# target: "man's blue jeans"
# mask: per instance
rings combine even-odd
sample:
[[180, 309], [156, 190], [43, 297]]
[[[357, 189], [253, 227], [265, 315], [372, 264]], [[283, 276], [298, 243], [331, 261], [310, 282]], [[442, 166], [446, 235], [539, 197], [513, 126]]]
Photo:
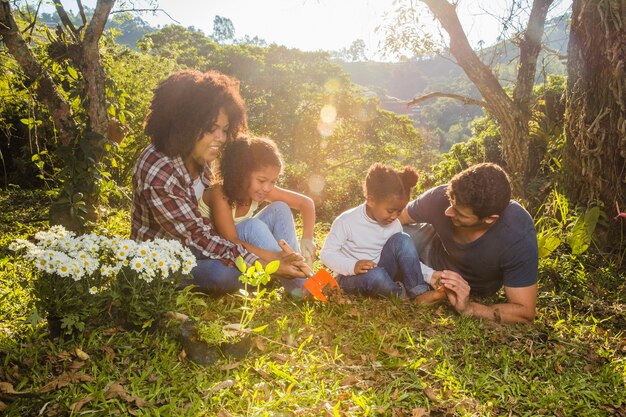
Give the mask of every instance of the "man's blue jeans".
[[[299, 252], [299, 248], [292, 214], [288, 205], [283, 202], [273, 202], [264, 208], [252, 218], [244, 221], [236, 225], [238, 235], [240, 239], [263, 249], [279, 252], [283, 251], [278, 244], [279, 240], [284, 239], [294, 250]], [[198, 285], [202, 290], [212, 293], [221, 294], [235, 292], [244, 286], [239, 280], [240, 273], [236, 268], [223, 265], [220, 260], [205, 259], [197, 261], [197, 265], [192, 271], [194, 278], [192, 284]], [[278, 277], [281, 284], [290, 295], [300, 296], [305, 279], [291, 279]]]
[[431, 289], [425, 281], [421, 270], [419, 257], [411, 237], [405, 233], [400, 232], [391, 236], [384, 246], [381, 252], [381, 257], [377, 267], [363, 274], [347, 276], [339, 276], [337, 280], [342, 290], [349, 294], [389, 297], [393, 296], [400, 297], [404, 292], [403, 285], [407, 292], [409, 297], [413, 298]]

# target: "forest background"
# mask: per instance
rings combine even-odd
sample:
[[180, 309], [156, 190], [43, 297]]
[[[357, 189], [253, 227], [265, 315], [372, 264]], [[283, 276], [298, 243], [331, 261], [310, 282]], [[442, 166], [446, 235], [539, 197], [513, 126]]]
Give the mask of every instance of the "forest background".
[[[554, 414], [594, 410], [599, 415], [624, 413], [624, 300], [626, 180], [625, 31], [626, 4], [619, 0], [574, 1], [571, 13], [546, 21], [539, 10], [552, 1], [512, 2], [510, 15], [518, 19], [517, 33], [473, 52], [459, 47], [452, 9], [436, 7], [447, 2], [424, 1], [424, 10], [409, 2], [401, 3], [389, 26], [385, 50], [405, 58], [397, 63], [368, 61], [359, 39], [342, 51], [303, 52], [247, 36], [239, 40], [228, 17], [215, 16], [213, 34], [178, 25], [152, 28], [133, 11], [111, 14], [115, 1], [99, 1], [95, 9], [69, 15], [60, 2], [55, 14], [39, 13], [36, 3], [1, 1], [0, 141], [4, 245], [17, 237], [31, 237], [37, 229], [56, 222], [75, 230], [99, 230], [127, 234], [132, 166], [149, 140], [142, 134], [142, 123], [154, 87], [169, 74], [181, 68], [214, 69], [239, 78], [248, 110], [250, 131], [276, 140], [287, 162], [281, 185], [307, 194], [317, 202], [319, 236], [323, 236], [334, 216], [362, 201], [361, 181], [372, 162], [414, 166], [422, 172], [415, 194], [441, 182], [475, 162], [492, 161], [506, 167], [516, 184], [516, 195], [535, 218], [541, 255], [539, 325], [529, 338], [546, 353], [555, 348], [559, 355], [541, 360], [547, 374], [538, 375], [557, 387], [556, 392], [536, 391], [525, 402], [517, 390], [527, 390], [527, 375], [505, 395], [497, 394], [498, 384], [478, 387], [470, 371], [461, 390], [443, 362], [422, 364], [425, 382], [418, 384], [422, 396], [402, 398], [397, 412], [424, 408], [444, 413], [460, 405], [469, 413], [497, 414], [513, 408], [519, 413]], [[7, 367], [0, 379], [21, 386], [44, 386], [51, 377], [49, 368], [40, 368], [35, 376], [24, 373], [29, 364], [22, 360], [33, 352], [16, 349], [20, 341], [41, 337], [29, 288], [29, 276], [4, 246], [3, 253], [3, 360]], [[454, 335], [446, 331], [447, 338], [491, 338], [487, 345], [512, 342], [509, 354], [527, 368], [536, 350], [520, 342], [530, 331], [521, 329], [508, 340], [499, 329], [487, 329], [458, 318], [445, 309], [421, 314], [432, 324], [458, 320]], [[343, 398], [342, 410], [358, 408], [365, 415], [376, 407], [376, 396], [360, 395], [378, 391], [347, 381], [351, 396]], [[421, 14], [431, 12], [448, 33], [441, 41], [410, 26]], [[69, 410], [84, 393], [77, 386], [53, 398], [60, 410]], [[210, 402], [208, 409], [251, 409], [259, 405]], [[392, 412], [398, 393], [384, 391], [383, 414]], [[7, 393], [14, 414], [29, 406]], [[576, 393], [564, 401], [554, 399], [572, 388]], [[594, 383], [599, 387], [590, 393], [577, 390]], [[366, 311], [349, 310], [346, 314], [366, 317]], [[214, 385], [220, 377], [213, 374], [205, 384]], [[375, 340], [391, 337], [374, 330]], [[519, 357], [518, 349], [529, 351], [531, 357]], [[394, 350], [376, 352], [398, 358]], [[294, 338], [302, 342], [310, 335], [305, 332]], [[343, 341], [356, 351], [367, 348]], [[288, 306], [307, 317], [312, 313]], [[572, 369], [565, 366], [570, 351]], [[494, 369], [482, 364], [485, 375]]]

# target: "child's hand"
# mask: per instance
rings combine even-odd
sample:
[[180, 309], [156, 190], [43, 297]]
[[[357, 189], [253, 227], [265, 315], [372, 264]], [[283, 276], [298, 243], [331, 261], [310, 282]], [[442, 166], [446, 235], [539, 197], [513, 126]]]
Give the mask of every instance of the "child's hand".
[[355, 265], [354, 269], [354, 273], [357, 274], [363, 274], [376, 267], [378, 265], [374, 262], [369, 260], [359, 260]]
[[316, 252], [317, 248], [316, 248], [314, 240], [309, 238], [302, 238], [300, 241], [300, 247], [301, 253], [304, 257], [307, 264], [312, 265], [315, 260], [316, 256]]

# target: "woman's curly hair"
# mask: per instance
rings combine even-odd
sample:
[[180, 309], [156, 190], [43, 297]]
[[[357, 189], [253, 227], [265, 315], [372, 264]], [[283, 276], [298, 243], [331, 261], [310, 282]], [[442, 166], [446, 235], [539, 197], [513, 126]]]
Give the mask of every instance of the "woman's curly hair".
[[144, 131], [151, 139], [156, 149], [170, 157], [185, 157], [189, 155], [198, 139], [206, 132], [210, 132], [217, 119], [220, 109], [224, 109], [228, 117], [229, 128], [226, 137], [231, 140], [247, 129], [246, 108], [239, 91], [239, 80], [215, 71], [204, 72], [189, 70], [183, 70], [173, 74], [159, 84], [155, 91], [144, 124]]
[[239, 204], [247, 202], [249, 198], [247, 194], [247, 190], [250, 182], [250, 174], [263, 168], [268, 167], [276, 167], [282, 170], [283, 162], [281, 154], [274, 141], [270, 139], [261, 137], [251, 137], [243, 136], [226, 144], [223, 150], [219, 165], [219, 170], [215, 181], [222, 184], [224, 195], [230, 205]]
[[501, 167], [492, 163], [481, 163], [472, 166], [455, 175], [450, 181], [448, 185], [447, 192], [448, 198], [455, 204], [471, 208], [474, 214], [482, 219], [491, 215], [500, 215], [509, 204], [511, 197], [511, 189], [509, 177]]
[[390, 197], [409, 198], [411, 190], [417, 182], [418, 178], [417, 172], [413, 167], [407, 166], [403, 167], [401, 171], [380, 163], [376, 163], [369, 167], [363, 187], [365, 197], [372, 198], [376, 201], [383, 201]]

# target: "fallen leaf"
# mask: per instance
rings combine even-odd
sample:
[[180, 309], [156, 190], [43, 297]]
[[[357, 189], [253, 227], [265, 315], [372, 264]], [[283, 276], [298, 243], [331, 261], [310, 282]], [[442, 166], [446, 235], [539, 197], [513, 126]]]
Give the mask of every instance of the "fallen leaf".
[[411, 417], [427, 417], [429, 416], [429, 412], [424, 408], [417, 408], [412, 410]]
[[5, 382], [0, 382], [0, 393], [12, 394], [16, 393], [12, 384]]
[[185, 321], [189, 320], [189, 316], [186, 315], [182, 313], [170, 311], [166, 311], [166, 317], [169, 319], [177, 321]]
[[283, 364], [288, 362], [291, 358], [290, 356], [283, 354], [275, 353], [277, 354], [273, 354], [272, 357], [274, 359], [278, 362], [283, 363]]
[[139, 397], [133, 396], [128, 394], [122, 384], [118, 382], [113, 382], [108, 384], [105, 388], [105, 399], [116, 398], [120, 398], [129, 403], [133, 403], [137, 406], [141, 408], [145, 407], [150, 408], [155, 407], [150, 403]]
[[434, 390], [429, 387], [425, 387], [423, 391], [424, 391], [424, 393], [431, 401], [435, 402], [439, 402], [439, 399], [437, 395]]
[[156, 382], [158, 381], [158, 377], [154, 374], [151, 374], [147, 377], [146, 381], [152, 383]]
[[555, 372], [560, 375], [561, 374], [563, 373], [564, 369], [560, 362], [556, 361], [554, 365]]
[[398, 399], [399, 394], [399, 390], [397, 387], [391, 396], [391, 398], [394, 402], [395, 401]]
[[353, 386], [357, 384], [360, 380], [357, 376], [353, 375], [348, 375], [342, 380], [341, 385], [342, 386]]
[[232, 417], [232, 415], [226, 411], [224, 410], [220, 410], [217, 415], [217, 417]]
[[591, 373], [592, 372], [595, 370], [595, 366], [591, 365], [592, 364], [588, 364], [583, 367], [583, 371]]
[[106, 359], [109, 361], [112, 361], [115, 357], [116, 355], [114, 351], [111, 347], [104, 345], [99, 348], [104, 351]]
[[221, 382], [209, 389], [209, 392], [213, 393], [214, 392], [222, 390], [222, 389], [229, 388], [235, 385], [235, 381], [233, 380], [226, 380]]
[[94, 396], [88, 395], [70, 406], [70, 411], [73, 413], [77, 413], [81, 410], [84, 405], [94, 400], [96, 398], [92, 397]]
[[265, 352], [267, 349], [267, 344], [265, 341], [265, 340], [260, 337], [256, 337], [252, 340], [252, 343], [253, 347], [254, 347], [261, 352]]
[[85, 364], [85, 362], [83, 361], [74, 361], [69, 365], [69, 369], [73, 371], [76, 371], [82, 368]]
[[59, 353], [58, 352], [57, 357], [60, 359], [64, 361], [65, 360], [67, 360], [71, 358], [71, 353], [68, 351], [64, 351]]
[[5, 411], [8, 407], [4, 402], [0, 401], [0, 412]]
[[178, 358], [180, 362], [185, 362], [186, 360], [187, 355], [184, 349], [178, 354]]
[[84, 361], [85, 361], [89, 360], [90, 356], [89, 355], [79, 348], [75, 348], [74, 353], [78, 358]]
[[397, 358], [402, 356], [398, 350], [392, 347], [388, 347], [385, 349], [383, 349], [383, 352], [387, 354], [388, 356], [392, 357]]
[[264, 370], [259, 368], [254, 368], [255, 372], [256, 372], [262, 377], [266, 379], [270, 379], [270, 374]]

